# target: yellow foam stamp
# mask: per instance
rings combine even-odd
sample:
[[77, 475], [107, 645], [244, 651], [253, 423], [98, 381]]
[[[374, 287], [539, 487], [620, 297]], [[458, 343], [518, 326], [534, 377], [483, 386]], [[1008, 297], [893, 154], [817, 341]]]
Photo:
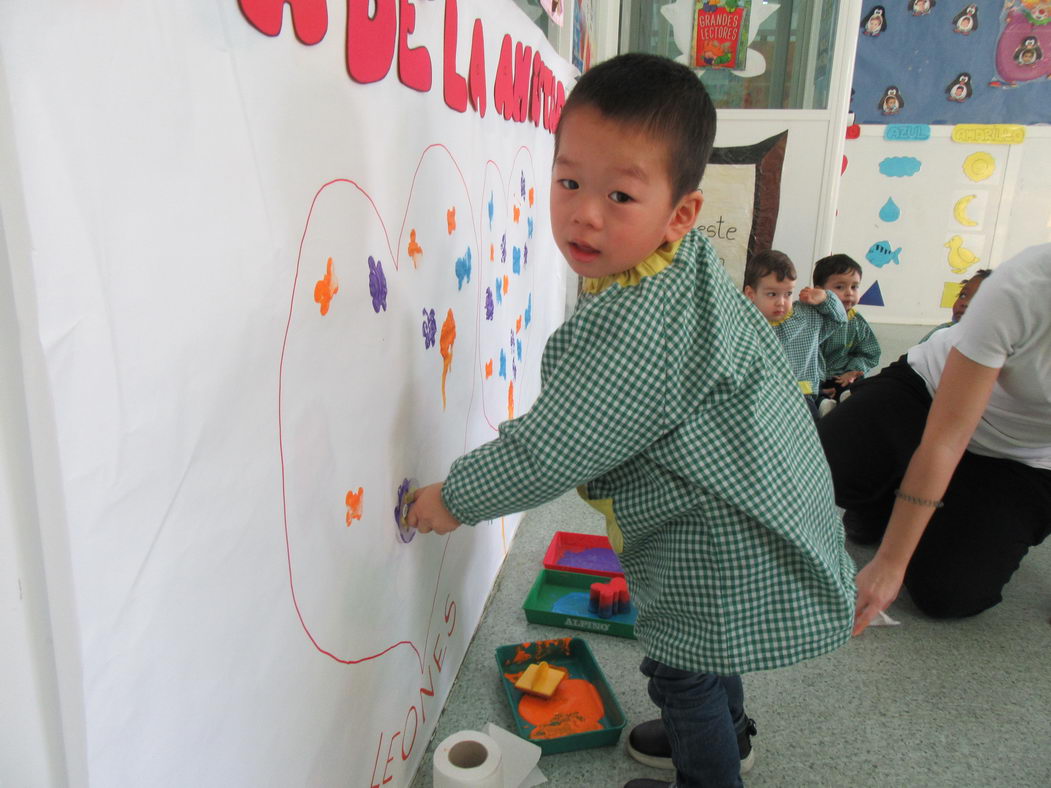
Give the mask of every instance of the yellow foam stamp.
[[561, 682], [567, 675], [567, 671], [550, 665], [545, 660], [530, 665], [514, 684], [516, 688], [524, 693], [547, 699], [552, 696]]

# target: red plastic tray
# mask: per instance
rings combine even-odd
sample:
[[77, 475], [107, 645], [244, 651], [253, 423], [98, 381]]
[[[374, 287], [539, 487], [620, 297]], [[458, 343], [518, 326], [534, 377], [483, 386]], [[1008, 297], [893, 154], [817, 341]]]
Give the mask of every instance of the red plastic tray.
[[546, 569], [583, 573], [608, 577], [623, 576], [623, 570], [606, 536], [559, 531], [554, 534], [544, 557], [543, 564]]

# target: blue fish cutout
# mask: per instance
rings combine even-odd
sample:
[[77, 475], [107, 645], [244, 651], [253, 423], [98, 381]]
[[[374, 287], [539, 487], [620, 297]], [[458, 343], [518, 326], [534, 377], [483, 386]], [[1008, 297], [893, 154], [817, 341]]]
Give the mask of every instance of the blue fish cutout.
[[900, 247], [892, 251], [888, 241], [880, 241], [871, 245], [865, 256], [870, 263], [877, 267], [882, 267], [891, 262], [900, 265], [899, 255], [902, 250]]

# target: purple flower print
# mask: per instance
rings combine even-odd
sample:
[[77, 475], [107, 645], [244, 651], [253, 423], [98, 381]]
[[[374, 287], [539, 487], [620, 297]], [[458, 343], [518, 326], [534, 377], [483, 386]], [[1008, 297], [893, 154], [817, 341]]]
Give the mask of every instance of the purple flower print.
[[368, 259], [369, 271], [369, 288], [372, 300], [372, 305], [375, 312], [379, 313], [381, 308], [386, 312], [387, 285], [381, 262], [370, 255]]

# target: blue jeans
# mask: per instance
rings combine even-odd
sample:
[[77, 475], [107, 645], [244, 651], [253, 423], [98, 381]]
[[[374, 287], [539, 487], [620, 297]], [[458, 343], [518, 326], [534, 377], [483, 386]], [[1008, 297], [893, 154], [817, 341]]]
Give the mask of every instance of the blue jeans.
[[649, 678], [648, 693], [661, 710], [661, 718], [668, 733], [676, 775], [676, 788], [717, 788], [741, 786], [740, 767], [741, 762], [737, 736], [747, 725], [743, 704], [743, 688], [740, 675], [722, 676], [714, 674], [689, 672], [673, 668], [646, 657], [639, 668]]

